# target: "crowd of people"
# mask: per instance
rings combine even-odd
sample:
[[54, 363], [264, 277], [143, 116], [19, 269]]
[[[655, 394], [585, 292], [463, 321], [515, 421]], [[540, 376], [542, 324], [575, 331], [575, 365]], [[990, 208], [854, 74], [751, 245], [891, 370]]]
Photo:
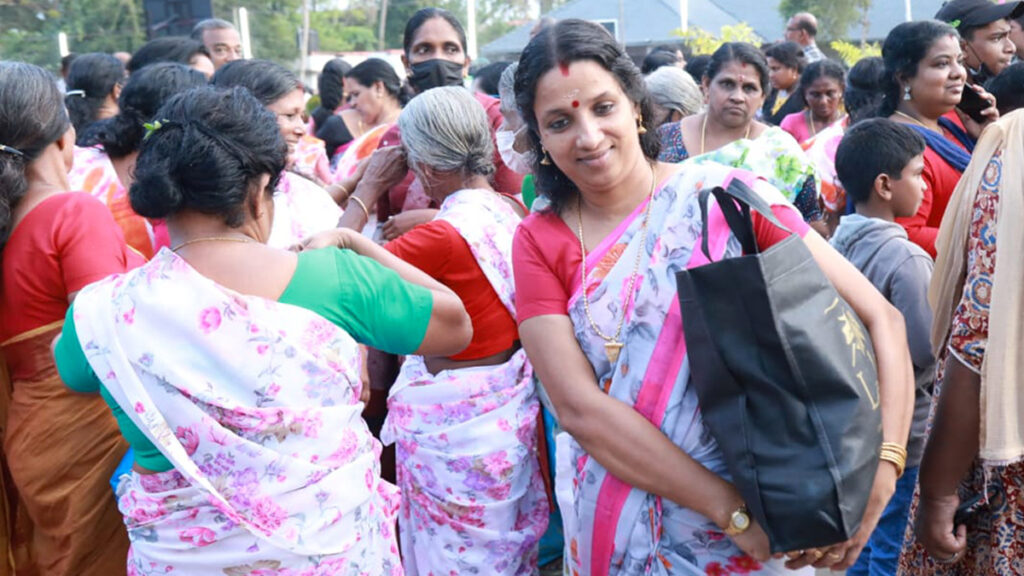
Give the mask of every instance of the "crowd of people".
[[[245, 57], [235, 26], [217, 18], [198, 23], [190, 38], [156, 38], [132, 54], [83, 54], [69, 61], [63, 83], [33, 64], [0, 60], [0, 428], [3, 432], [0, 539], [7, 552], [0, 576], [493, 574], [648, 575], [808, 574], [825, 567], [857, 575], [1024, 575], [1024, 397], [1019, 392], [1024, 309], [1023, 178], [1015, 159], [1024, 158], [1024, 3], [950, 0], [930, 19], [899, 24], [884, 39], [881, 55], [847, 67], [818, 48], [816, 17], [802, 12], [788, 20], [784, 39], [760, 46], [732, 41], [701, 57], [674, 45], [654, 48], [638, 64], [602, 26], [581, 20], [541, 21], [517, 60], [473, 68], [462, 23], [443, 8], [421, 9], [405, 24], [402, 77], [386, 60], [328, 61], [317, 83], [318, 102], [306, 105], [311, 89], [282, 64]], [[706, 206], [704, 190], [742, 180], [771, 211], [752, 213], [752, 240], [760, 252], [796, 240], [864, 325], [877, 368], [882, 442], [872, 484], [860, 495], [864, 514], [846, 541], [794, 550], [777, 549], [731, 478], [726, 455], [703, 419], [680, 311], [676, 272], [746, 255], [717, 200]]]

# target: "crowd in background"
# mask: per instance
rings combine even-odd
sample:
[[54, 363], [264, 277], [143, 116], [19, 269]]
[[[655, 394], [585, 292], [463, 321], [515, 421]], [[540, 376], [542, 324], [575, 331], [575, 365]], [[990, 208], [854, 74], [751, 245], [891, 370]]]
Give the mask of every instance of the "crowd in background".
[[[0, 575], [57, 575], [612, 574], [807, 574], [826, 567], [857, 575], [1024, 574], [1024, 428], [1019, 347], [1024, 330], [1022, 157], [1024, 152], [1024, 3], [951, 0], [931, 19], [899, 24], [884, 39], [881, 55], [846, 66], [819, 50], [815, 16], [799, 12], [786, 23], [785, 38], [762, 45], [728, 41], [710, 55], [691, 56], [685, 46], [657, 46], [636, 63], [603, 27], [582, 20], [541, 21], [517, 61], [473, 65], [461, 22], [443, 8], [422, 9], [404, 27], [401, 73], [383, 59], [327, 62], [314, 88], [277, 62], [243, 58], [239, 34], [229, 21], [204, 19], [189, 38], [155, 38], [132, 54], [82, 54], [65, 60], [60, 81], [36, 65], [0, 60], [0, 427], [3, 437]], [[700, 192], [743, 181], [771, 212], [751, 215], [753, 240], [762, 252], [795, 237], [864, 325], [876, 361], [883, 441], [862, 519], [845, 542], [798, 550], [776, 550], [730, 477], [726, 457], [703, 420], [679, 309], [675, 272], [745, 255], [716, 203], [705, 213]]]

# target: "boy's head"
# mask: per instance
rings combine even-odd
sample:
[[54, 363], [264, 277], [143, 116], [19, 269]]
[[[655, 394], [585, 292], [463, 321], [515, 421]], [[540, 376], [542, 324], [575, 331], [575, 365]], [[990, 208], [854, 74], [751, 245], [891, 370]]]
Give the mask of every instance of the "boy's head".
[[913, 128], [882, 118], [876, 118], [857, 123], [846, 132], [837, 150], [835, 158], [836, 172], [848, 196], [858, 205], [873, 202], [882, 202], [890, 207], [894, 217], [905, 217], [913, 215], [919, 207], [926, 187], [922, 177], [924, 167], [923, 156], [925, 141]]

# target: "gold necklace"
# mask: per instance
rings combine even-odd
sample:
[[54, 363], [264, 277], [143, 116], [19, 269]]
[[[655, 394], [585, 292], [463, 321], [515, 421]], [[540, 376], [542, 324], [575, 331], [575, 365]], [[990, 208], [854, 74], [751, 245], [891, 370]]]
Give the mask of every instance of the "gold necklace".
[[917, 119], [901, 111], [897, 110], [896, 109], [895, 114], [901, 116], [922, 127], [930, 131], [935, 132], [935, 130], [929, 127]]
[[187, 240], [171, 248], [172, 252], [177, 252], [182, 248], [189, 245], [202, 242], [213, 241], [222, 241], [246, 243], [253, 243], [252, 239], [246, 236], [206, 236]]
[[578, 195], [578, 230], [582, 258], [581, 263], [581, 278], [583, 294], [584, 310], [591, 327], [597, 335], [605, 341], [604, 347], [610, 364], [614, 365], [624, 344], [619, 339], [623, 329], [626, 316], [626, 310], [633, 295], [633, 291], [646, 241], [646, 235], [656, 183], [655, 167], [651, 165], [652, 180], [648, 201], [639, 233], [641, 242], [637, 249], [637, 254], [626, 292], [626, 296], [622, 308], [622, 313], [614, 336], [608, 336], [598, 327], [591, 314], [586, 284], [587, 275], [586, 270], [586, 264], [587, 254], [585, 246], [582, 213], [582, 196]]
[[[705, 143], [707, 122], [709, 114], [705, 113], [702, 124], [701, 133], [701, 144], [700, 153], [702, 156], [705, 152]], [[753, 122], [752, 121], [748, 123], [748, 125], [743, 139], [749, 139], [752, 126]]]

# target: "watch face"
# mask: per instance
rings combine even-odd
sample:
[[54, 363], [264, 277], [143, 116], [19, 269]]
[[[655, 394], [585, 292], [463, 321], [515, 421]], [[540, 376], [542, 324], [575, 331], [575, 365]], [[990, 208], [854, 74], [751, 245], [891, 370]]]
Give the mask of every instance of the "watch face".
[[734, 514], [732, 521], [735, 527], [740, 530], [746, 530], [749, 526], [750, 520], [747, 514], [740, 512]]

